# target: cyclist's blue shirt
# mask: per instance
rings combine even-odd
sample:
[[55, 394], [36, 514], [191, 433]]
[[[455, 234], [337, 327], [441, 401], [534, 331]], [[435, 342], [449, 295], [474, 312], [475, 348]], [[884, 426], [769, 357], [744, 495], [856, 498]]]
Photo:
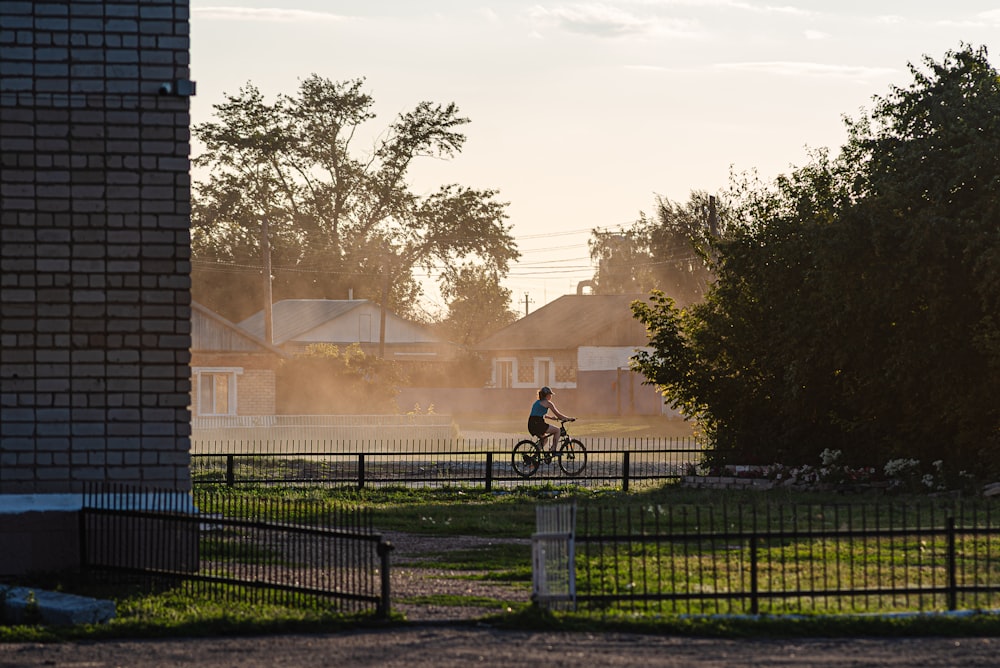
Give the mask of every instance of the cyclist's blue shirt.
[[543, 417], [548, 413], [548, 408], [541, 403], [542, 400], [536, 400], [533, 404], [531, 409], [530, 416], [533, 417]]

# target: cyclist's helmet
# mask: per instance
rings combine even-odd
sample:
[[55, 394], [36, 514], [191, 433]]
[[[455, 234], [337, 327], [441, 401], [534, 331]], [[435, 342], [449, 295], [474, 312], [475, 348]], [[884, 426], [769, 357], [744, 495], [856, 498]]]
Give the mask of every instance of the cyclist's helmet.
[[542, 397], [553, 394], [552, 390], [547, 386], [543, 386], [539, 391], [539, 396]]

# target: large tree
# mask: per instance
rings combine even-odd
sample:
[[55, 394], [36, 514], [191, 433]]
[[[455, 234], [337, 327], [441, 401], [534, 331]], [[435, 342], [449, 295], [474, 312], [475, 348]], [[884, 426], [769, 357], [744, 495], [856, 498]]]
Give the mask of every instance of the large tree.
[[195, 297], [234, 318], [262, 308], [266, 225], [275, 298], [345, 298], [351, 293], [383, 303], [407, 315], [421, 290], [413, 270], [456, 267], [471, 261], [503, 275], [519, 254], [506, 223], [506, 204], [496, 200], [497, 192], [447, 184], [424, 196], [413, 192], [408, 182], [410, 166], [420, 157], [449, 158], [460, 152], [466, 138], [460, 128], [467, 123], [454, 104], [419, 103], [413, 110], [400, 114], [366, 149], [357, 147], [374, 118], [372, 98], [363, 91], [363, 79], [337, 83], [313, 74], [302, 82], [296, 94], [269, 101], [250, 83], [215, 106], [215, 119], [194, 127], [195, 136], [206, 148], [193, 162], [202, 178], [195, 182], [192, 221]]
[[664, 390], [669, 400], [702, 420], [715, 440], [721, 460], [816, 464], [823, 448], [841, 449], [852, 463], [880, 466], [898, 456], [941, 461], [952, 470], [1000, 473], [1000, 409], [994, 400], [1000, 390], [1000, 337], [997, 326], [1000, 261], [1000, 83], [983, 50], [965, 47], [936, 62], [929, 58], [911, 68], [913, 83], [876, 99], [871, 112], [848, 122], [849, 140], [836, 158], [818, 150], [808, 165], [764, 188], [740, 182], [732, 217], [740, 222], [713, 244], [717, 280], [704, 302], [683, 310], [662, 294], [635, 306], [636, 316], [650, 327], [653, 352], [636, 357], [637, 367]]
[[477, 343], [488, 335], [514, 322], [519, 315], [511, 309], [511, 290], [502, 285], [499, 273], [484, 267], [467, 264], [451, 270], [442, 293], [447, 302], [448, 311], [441, 325], [449, 340], [467, 346]]
[[599, 294], [632, 294], [660, 290], [682, 305], [701, 300], [712, 277], [706, 252], [712, 226], [718, 226], [717, 199], [703, 192], [692, 192], [687, 204], [676, 203], [664, 197], [657, 197], [654, 215], [640, 214], [640, 219], [630, 227], [617, 230], [593, 230], [589, 244], [591, 257], [597, 266], [594, 278], [595, 292]]

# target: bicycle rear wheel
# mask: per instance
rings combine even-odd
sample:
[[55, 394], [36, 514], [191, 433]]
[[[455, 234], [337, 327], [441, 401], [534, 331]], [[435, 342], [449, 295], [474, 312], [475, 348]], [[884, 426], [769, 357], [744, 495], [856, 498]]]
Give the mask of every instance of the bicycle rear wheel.
[[536, 443], [530, 440], [524, 440], [519, 442], [514, 446], [512, 456], [512, 466], [515, 472], [520, 476], [526, 478], [531, 476], [538, 470], [540, 463], [541, 453]]
[[559, 453], [559, 464], [560, 468], [566, 476], [574, 477], [580, 475], [586, 467], [587, 455], [584, 445], [578, 439], [572, 439], [562, 444]]

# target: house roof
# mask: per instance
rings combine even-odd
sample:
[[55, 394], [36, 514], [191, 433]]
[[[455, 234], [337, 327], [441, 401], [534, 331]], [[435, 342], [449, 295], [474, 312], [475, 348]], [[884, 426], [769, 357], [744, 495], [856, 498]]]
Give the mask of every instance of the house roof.
[[639, 347], [648, 345], [649, 340], [643, 324], [634, 319], [629, 304], [638, 299], [643, 299], [645, 295], [566, 295], [559, 298], [512, 324], [498, 331], [475, 346], [479, 350], [573, 349], [584, 346]]
[[198, 302], [192, 302], [192, 350], [207, 352], [267, 352], [284, 357], [288, 357], [285, 352], [249, 332]]
[[[377, 325], [381, 311], [378, 305], [368, 300], [288, 299], [277, 302], [272, 306], [272, 338], [275, 345], [283, 345], [295, 342], [321, 341], [339, 344], [358, 342], [371, 342], [375, 339], [361, 337], [356, 316], [352, 320], [345, 317], [357, 311], [357, 316], [369, 315], [371, 319], [364, 322], [373, 322]], [[386, 310], [386, 343], [395, 345], [428, 344], [449, 346], [454, 345], [440, 339], [425, 325], [408, 320]], [[241, 322], [239, 326], [261, 337], [264, 335], [264, 316], [262, 310]]]
[[[294, 340], [300, 335], [369, 303], [365, 300], [289, 299], [276, 302], [272, 307], [272, 338], [275, 345]], [[240, 327], [260, 337], [265, 336], [264, 312], [260, 311], [239, 323]]]

